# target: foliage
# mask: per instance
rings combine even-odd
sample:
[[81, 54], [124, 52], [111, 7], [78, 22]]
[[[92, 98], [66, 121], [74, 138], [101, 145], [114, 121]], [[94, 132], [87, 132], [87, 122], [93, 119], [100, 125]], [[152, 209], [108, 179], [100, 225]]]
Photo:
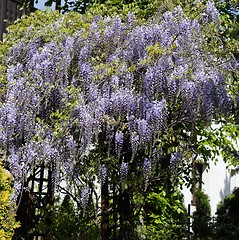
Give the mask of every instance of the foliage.
[[[62, 143], [61, 137], [63, 129], [69, 131], [68, 141], [73, 141], [72, 155], [83, 152], [93, 144], [97, 143], [101, 133], [109, 132], [115, 140], [106, 139], [110, 144], [115, 145], [115, 153], [121, 153], [122, 141], [128, 135], [133, 146], [133, 138], [139, 139], [134, 143], [137, 150], [145, 147], [145, 155], [152, 155], [152, 141], [160, 144], [159, 137], [165, 135], [173, 133], [181, 123], [189, 130], [196, 121], [205, 120], [209, 121], [221, 114], [230, 112], [230, 99], [227, 95], [225, 81], [222, 76], [225, 67], [232, 67], [221, 59], [214, 59], [207, 50], [207, 40], [199, 35], [201, 19], [192, 21], [183, 15], [182, 9], [178, 7], [174, 13], [166, 12], [162, 22], [149, 25], [137, 26], [133, 16], [129, 15], [127, 27], [118, 17], [101, 19], [95, 19], [90, 26], [81, 19], [74, 25], [75, 17], [70, 25], [74, 27], [74, 32], [64, 28], [66, 17], [59, 18], [55, 24], [48, 25], [42, 31], [30, 27], [24, 38], [11, 49], [7, 62], [8, 67], [7, 80], [7, 91], [2, 109], [3, 116], [7, 116], [7, 124], [13, 120], [12, 126], [19, 123], [24, 124], [9, 132], [5, 127], [4, 117], [2, 118], [3, 130], [1, 135], [3, 143], [9, 138], [14, 145], [20, 145], [23, 149], [15, 150], [20, 152], [27, 148], [28, 144], [50, 144], [53, 149], [62, 151], [56, 142]], [[12, 95], [23, 97], [25, 103], [18, 99], [15, 106], [11, 105], [12, 115], [11, 120], [7, 103]], [[18, 117], [24, 106], [33, 114], [30, 119], [25, 115]], [[11, 91], [23, 91], [14, 84], [27, 84], [26, 92], [17, 93]], [[79, 129], [79, 136], [73, 136], [70, 128]], [[30, 89], [35, 97], [27, 102]], [[165, 78], [167, 89], [163, 89], [161, 81]], [[168, 31], [169, 24], [177, 24], [169, 33]], [[47, 36], [51, 30], [57, 36]], [[195, 57], [195, 47], [201, 48]], [[39, 36], [31, 38], [36, 31]], [[70, 123], [69, 130], [63, 126]], [[80, 118], [79, 113], [87, 115]], [[138, 153], [132, 148], [133, 155]], [[215, 61], [219, 61], [217, 70]], [[122, 101], [122, 105], [118, 106], [118, 101]], [[44, 130], [50, 136], [45, 137]], [[86, 125], [87, 120], [88, 130], [84, 129]], [[199, 64], [203, 70], [198, 70]], [[99, 107], [102, 111], [96, 112]], [[186, 30], [181, 32], [181, 27]], [[6, 139], [6, 134], [11, 134]], [[34, 85], [37, 79], [38, 85]], [[16, 101], [15, 97], [10, 101]], [[108, 107], [106, 102], [111, 103]], [[93, 120], [94, 126], [90, 125]], [[33, 133], [40, 131], [37, 135]], [[17, 106], [21, 104], [21, 109]]]
[[[126, 5], [129, 5], [135, 3], [136, 6], [137, 4], [139, 9], [144, 9], [149, 8], [149, 4], [158, 3], [160, 3], [150, 0], [140, 0], [136, 1], [128, 0], [77, 0], [73, 1], [65, 0], [61, 5], [61, 9], [65, 12], [73, 11], [77, 11], [81, 13], [84, 13], [87, 8], [88, 7], [92, 7], [92, 6], [101, 4], [115, 6], [118, 8], [122, 8]], [[216, 0], [215, 3], [216, 3], [219, 10], [224, 13], [229, 15], [233, 15], [237, 12], [238, 8], [238, 0], [228, 1], [218, 1]], [[170, 2], [173, 3], [177, 5], [181, 4], [185, 6], [188, 5], [195, 8], [195, 7], [197, 3], [193, 3], [191, 0], [187, 0], [181, 1], [175, 0]], [[45, 0], [45, 6], [52, 6], [53, 2], [59, 4], [59, 0]], [[161, 5], [157, 5], [156, 8], [157, 8]], [[36, 3], [39, 0], [35, 0]], [[204, 3], [203, 0], [202, 3]]]
[[[147, 17], [153, 13], [155, 13], [157, 9], [162, 3], [162, 1], [156, 0], [140, 0], [136, 1], [122, 0], [121, 1], [117, 0], [81, 0], [73, 1], [65, 0], [63, 4], [61, 6], [57, 6], [57, 7], [61, 12], [66, 13], [73, 11], [81, 13], [84, 13], [92, 10], [93, 8], [93, 11], [103, 11], [100, 13], [109, 14], [111, 15], [113, 12], [114, 14], [129, 11], [134, 12], [138, 15], [143, 14], [139, 17], [142, 18]], [[45, 6], [52, 6], [52, 4], [58, 2], [57, 0], [46, 0], [45, 2]], [[29, 1], [25, 0], [25, 5], [29, 5]]]
[[[99, 239], [99, 231], [91, 219], [87, 221], [81, 208], [77, 208], [77, 207], [72, 200], [69, 195], [65, 195], [65, 196], [61, 204], [56, 200], [54, 206], [49, 206], [45, 209], [42, 209], [40, 213], [40, 220], [36, 227], [37, 232], [41, 233], [44, 237], [44, 239], [55, 240], [53, 239], [60, 240], [66, 240], [89, 239]], [[87, 211], [91, 211], [88, 208]], [[86, 219], [83, 221], [81, 220]]]
[[203, 191], [199, 190], [197, 190], [196, 194], [195, 192], [196, 206], [196, 210], [197, 211], [193, 212], [192, 218], [193, 220], [192, 225], [192, 229], [194, 234], [193, 239], [210, 239], [210, 237], [212, 234], [211, 217], [211, 212], [209, 200], [208, 195], [206, 195]]
[[184, 206], [183, 199], [179, 192], [175, 189], [168, 195], [163, 187], [159, 187], [157, 190], [151, 193], [147, 196], [146, 202], [144, 210], [147, 215], [144, 222], [146, 230], [145, 234], [147, 237], [147, 239], [156, 239], [160, 240], [161, 239], [165, 240], [170, 239], [181, 239], [185, 237], [187, 226], [187, 212]]
[[100, 215], [97, 190], [97, 186], [101, 186], [101, 196], [106, 213], [105, 222], [110, 221], [111, 228], [120, 239], [135, 237], [135, 231], [140, 219], [140, 210], [144, 207], [146, 198], [151, 194], [150, 183], [157, 185], [160, 180], [167, 194], [171, 191], [173, 183], [179, 183], [181, 172], [187, 173], [187, 165], [199, 150], [203, 153], [197, 144], [197, 136], [204, 127], [214, 121], [227, 119], [232, 113], [235, 98], [227, 93], [229, 73], [236, 65], [234, 59], [222, 48], [217, 48], [221, 43], [219, 36], [220, 30], [220, 17], [212, 2], [205, 4], [201, 12], [192, 17], [184, 13], [181, 7], [177, 7], [143, 23], [139, 23], [134, 14], [128, 13], [122, 20], [119, 16], [109, 17], [88, 15], [49, 13], [37, 12], [20, 20], [18, 24], [9, 28], [9, 33], [2, 44], [2, 104], [0, 111], [0, 139], [8, 154], [8, 161], [16, 180], [16, 195], [20, 191], [17, 184], [27, 177], [34, 167], [42, 163], [53, 170], [52, 182], [58, 190], [62, 178], [68, 183], [68, 191], [72, 191], [72, 185], [76, 187], [80, 196], [80, 203], [83, 211], [89, 203], [94, 207], [90, 217], [97, 221]]
[[239, 196], [239, 189], [237, 188], [235, 189], [234, 189], [233, 193], [225, 197], [219, 204], [217, 208], [216, 216], [215, 229], [215, 238], [218, 239], [226, 239], [230, 240], [234, 239], [238, 239], [239, 235], [238, 223], [239, 219], [239, 210], [238, 206]]
[[4, 169], [0, 163], [0, 239], [3, 240], [8, 240], [12, 239], [12, 237], [16, 228], [19, 227], [19, 223], [16, 222], [15, 217], [14, 211], [14, 207], [10, 200], [10, 196], [13, 190], [11, 185], [12, 179], [12, 178], [9, 172]]

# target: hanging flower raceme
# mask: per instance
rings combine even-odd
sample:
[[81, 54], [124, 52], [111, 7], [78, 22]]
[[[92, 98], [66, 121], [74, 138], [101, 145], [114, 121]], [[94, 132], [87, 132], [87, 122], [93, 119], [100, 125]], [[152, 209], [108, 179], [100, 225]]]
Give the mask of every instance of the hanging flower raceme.
[[[118, 156], [120, 177], [122, 181], [126, 179], [129, 173], [130, 163], [122, 161], [123, 147], [128, 144], [127, 148], [132, 156], [131, 162], [139, 151], [149, 159], [158, 140], [169, 128], [181, 123], [190, 124], [203, 120], [210, 121], [220, 113], [228, 113], [231, 100], [227, 94], [226, 81], [215, 57], [205, 47], [207, 40], [199, 21], [185, 17], [181, 8], [177, 7], [173, 12], [165, 12], [159, 22], [153, 21], [145, 24], [137, 25], [131, 14], [128, 22], [122, 21], [118, 16], [111, 18], [96, 17], [88, 29], [77, 29], [68, 37], [66, 32], [51, 41], [39, 38], [31, 39], [25, 46], [21, 40], [10, 51], [11, 56], [8, 62], [6, 93], [0, 112], [0, 138], [1, 142], [19, 151], [10, 151], [10, 160], [13, 168], [20, 166], [19, 159], [28, 148], [30, 143], [38, 143], [41, 147], [28, 154], [29, 160], [23, 164], [30, 164], [37, 158], [44, 162], [54, 161], [57, 169], [64, 165], [70, 175], [81, 157], [88, 156], [93, 148], [106, 141], [109, 147], [115, 147], [112, 152]], [[212, 4], [208, 4], [207, 9], [208, 20], [217, 21], [217, 12]], [[103, 162], [97, 167], [102, 183], [106, 180], [107, 169]], [[144, 161], [144, 174], [151, 171], [150, 160]], [[82, 189], [82, 205], [87, 202], [88, 191]], [[215, 76], [215, 70], [222, 80], [218, 83], [214, 82]], [[18, 159], [15, 167], [13, 159]], [[49, 157], [43, 158], [44, 153]]]

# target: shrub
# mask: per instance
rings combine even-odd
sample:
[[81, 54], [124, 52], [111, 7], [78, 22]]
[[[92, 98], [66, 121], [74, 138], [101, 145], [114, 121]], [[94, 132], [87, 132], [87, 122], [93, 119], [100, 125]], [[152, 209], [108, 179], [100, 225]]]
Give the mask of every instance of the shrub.
[[[39, 212], [40, 221], [38, 223], [36, 227], [36, 232], [40, 233], [44, 238], [44, 240], [67, 240], [90, 239], [99, 239], [97, 228], [94, 223], [93, 219], [87, 219], [86, 215], [76, 204], [69, 195], [66, 195], [61, 203], [61, 199], [56, 199], [54, 206], [48, 205]], [[86, 211], [91, 211], [89, 206]]]
[[185, 236], [187, 227], [187, 212], [183, 204], [183, 199], [181, 194], [177, 190], [167, 193], [163, 187], [159, 187], [158, 191], [153, 192], [148, 195], [146, 203], [145, 210], [147, 215], [145, 220], [146, 233], [147, 239], [156, 239], [161, 240], [159, 239], [165, 240], [170, 239], [181, 239]]
[[239, 198], [239, 188], [235, 188], [237, 189], [234, 189], [233, 193], [224, 198], [224, 200], [219, 203], [218, 206], [216, 214], [217, 215], [215, 225], [215, 239], [225, 239], [230, 240], [239, 239], [239, 224], [238, 226], [239, 218], [239, 204], [238, 206]]
[[20, 225], [16, 222], [15, 218], [14, 207], [9, 198], [12, 192], [11, 181], [11, 176], [9, 172], [2, 168], [1, 163], [0, 166], [0, 239], [3, 240], [11, 240], [14, 233], [14, 229], [15, 229]]
[[211, 234], [212, 230], [210, 222], [211, 220], [211, 212], [209, 200], [208, 195], [206, 195], [203, 191], [199, 190], [198, 190], [195, 195], [196, 201], [196, 210], [193, 214], [192, 218], [193, 218], [192, 228], [194, 233], [193, 238], [194, 239], [210, 239]]

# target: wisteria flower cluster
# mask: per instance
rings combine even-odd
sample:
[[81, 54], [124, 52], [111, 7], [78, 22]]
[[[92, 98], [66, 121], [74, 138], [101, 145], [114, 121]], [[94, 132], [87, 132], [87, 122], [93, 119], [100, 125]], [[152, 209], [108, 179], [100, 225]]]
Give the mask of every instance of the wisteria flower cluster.
[[[119, 176], [122, 180], [126, 179], [133, 158], [137, 157], [139, 151], [145, 156], [143, 166], [143, 179], [148, 178], [144, 175], [151, 171], [152, 148], [156, 147], [158, 140], [163, 133], [167, 132], [168, 128], [180, 123], [189, 124], [195, 124], [199, 121], [210, 121], [221, 114], [226, 114], [230, 112], [231, 100], [226, 91], [226, 81], [223, 74], [227, 66], [222, 60], [212, 55], [205, 47], [207, 40], [199, 21], [185, 17], [180, 6], [172, 12], [163, 13], [162, 19], [144, 24], [137, 24], [130, 13], [128, 22], [123, 21], [118, 17], [96, 17], [88, 29], [75, 29], [74, 34], [70, 35], [64, 33], [49, 42], [41, 38], [41, 31], [38, 37], [27, 42], [21, 41], [11, 48], [7, 63], [7, 90], [0, 111], [0, 140], [3, 145], [8, 147], [9, 159], [13, 173], [16, 179], [21, 180], [32, 166], [36, 165], [40, 162], [49, 165], [53, 162], [69, 174], [74, 172], [74, 167], [94, 149], [99, 145], [100, 138], [106, 141], [119, 160], [118, 169]], [[208, 17], [208, 21], [217, 19], [217, 12], [213, 5], [209, 3], [205, 13]], [[107, 173], [107, 166], [103, 162], [98, 169], [104, 183]], [[130, 162], [124, 162], [125, 144], [130, 151], [131, 158]], [[52, 27], [57, 29], [58, 22]]]

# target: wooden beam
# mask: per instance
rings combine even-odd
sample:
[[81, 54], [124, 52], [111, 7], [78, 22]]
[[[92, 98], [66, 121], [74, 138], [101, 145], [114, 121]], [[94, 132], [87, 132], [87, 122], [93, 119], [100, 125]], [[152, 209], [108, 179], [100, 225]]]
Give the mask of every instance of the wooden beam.
[[6, 27], [6, 23], [5, 20], [7, 16], [7, 0], [1, 0], [0, 5], [0, 38], [2, 41], [2, 36], [5, 31]]

